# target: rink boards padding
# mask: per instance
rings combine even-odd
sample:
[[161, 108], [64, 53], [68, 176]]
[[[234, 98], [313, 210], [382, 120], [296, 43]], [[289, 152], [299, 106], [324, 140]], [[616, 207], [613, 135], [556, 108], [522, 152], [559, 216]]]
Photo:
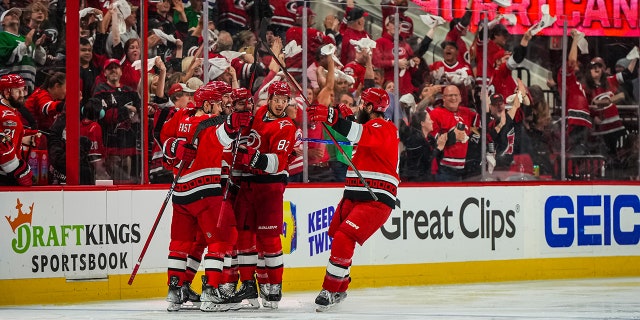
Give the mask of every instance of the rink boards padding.
[[[510, 184], [402, 185], [397, 193], [403, 207], [394, 210], [386, 224], [361, 247], [357, 246], [351, 271], [352, 288], [480, 282], [600, 277], [640, 276], [640, 217], [639, 184], [633, 182], [596, 184], [523, 182]], [[165, 211], [133, 284], [129, 286], [127, 282], [166, 194], [166, 186], [140, 187], [111, 186], [107, 187], [41, 187], [30, 189], [0, 189], [0, 210], [6, 218], [0, 224], [0, 284], [10, 289], [11, 294], [0, 297], [0, 305], [42, 304], [121, 299], [160, 298], [166, 295], [166, 272], [171, 206]], [[344, 189], [338, 184], [325, 184], [311, 188], [306, 185], [289, 185], [285, 194], [283, 240], [285, 271], [283, 288], [285, 292], [319, 290], [331, 248], [331, 239], [327, 234], [328, 224]], [[193, 285], [200, 287], [197, 278]]]

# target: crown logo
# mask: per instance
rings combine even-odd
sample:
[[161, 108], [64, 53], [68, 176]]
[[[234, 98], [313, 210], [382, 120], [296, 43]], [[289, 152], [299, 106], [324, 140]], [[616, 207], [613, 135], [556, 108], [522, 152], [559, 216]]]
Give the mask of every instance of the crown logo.
[[23, 205], [18, 198], [17, 200], [17, 204], [15, 208], [17, 209], [18, 213], [17, 218], [13, 219], [12, 220], [10, 216], [5, 216], [5, 217], [9, 223], [12, 229], [14, 234], [15, 234], [15, 230], [21, 225], [27, 223], [31, 226], [32, 220], [32, 215], [34, 206], [34, 202], [30, 207], [29, 205], [29, 213], [25, 214], [22, 210]]

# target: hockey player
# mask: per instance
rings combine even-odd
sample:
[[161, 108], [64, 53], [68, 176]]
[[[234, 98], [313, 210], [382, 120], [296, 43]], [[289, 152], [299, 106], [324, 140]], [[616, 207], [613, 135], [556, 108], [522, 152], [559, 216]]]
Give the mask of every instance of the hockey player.
[[363, 245], [368, 238], [385, 223], [395, 205], [399, 178], [397, 170], [399, 159], [398, 146], [399, 142], [398, 131], [393, 123], [384, 119], [384, 113], [389, 106], [389, 95], [381, 88], [369, 88], [362, 92], [358, 123], [340, 118], [338, 109], [321, 105], [310, 106], [307, 110], [310, 121], [321, 121], [327, 123], [337, 132], [348, 138], [352, 142], [357, 144], [352, 161], [354, 166], [359, 169], [362, 176], [367, 182], [379, 200], [375, 202], [352, 168], [348, 169], [343, 197], [331, 221], [328, 233], [333, 239], [331, 253], [321, 291], [316, 299], [317, 311], [323, 311], [342, 301], [347, 296], [346, 291], [350, 281], [349, 272], [356, 243]]
[[32, 173], [27, 162], [22, 159], [22, 141], [24, 134], [24, 127], [19, 113], [14, 106], [15, 103], [24, 103], [25, 82], [23, 78], [17, 75], [11, 74], [0, 76], [0, 185], [9, 185], [32, 186]]
[[[225, 257], [225, 263], [223, 273], [223, 283], [220, 289], [224, 295], [233, 295], [232, 303], [239, 303], [241, 308], [254, 309], [259, 308], [257, 286], [255, 278], [255, 270], [257, 263], [257, 253], [255, 245], [255, 236], [251, 237], [242, 237], [243, 241], [251, 241], [251, 244], [241, 246], [244, 248], [250, 248], [250, 250], [238, 252], [236, 248]], [[235, 215], [234, 206], [238, 191], [242, 175], [242, 170], [236, 158], [235, 163], [233, 152], [235, 147], [233, 144], [226, 149], [223, 158], [223, 186], [229, 189], [225, 190], [227, 197], [223, 200], [222, 213], [223, 217], [220, 219], [230, 219], [235, 222]], [[253, 100], [248, 89], [244, 88], [238, 88], [232, 90], [233, 112], [253, 112]], [[241, 140], [248, 137], [248, 128], [244, 128], [247, 132], [241, 132]], [[241, 281], [241, 286], [236, 293], [236, 288], [239, 278]], [[247, 304], [241, 304], [243, 300], [247, 300]], [[228, 179], [225, 184], [225, 171]], [[248, 231], [238, 230], [239, 234]], [[233, 163], [234, 169], [230, 168]]]
[[283, 196], [288, 176], [288, 158], [295, 142], [296, 125], [285, 113], [291, 93], [288, 83], [281, 81], [275, 81], [269, 87], [267, 104], [260, 107], [256, 112], [247, 144], [238, 149], [238, 163], [246, 166], [236, 200], [237, 226], [240, 231], [238, 239], [238, 252], [249, 252], [253, 250], [251, 238], [256, 237], [255, 244], [259, 259], [256, 271], [263, 303], [263, 306], [276, 309], [281, 298], [283, 266], [283, 255], [281, 238], [283, 223]]
[[221, 94], [209, 84], [198, 89], [194, 94], [195, 109], [181, 109], [165, 124], [161, 132], [164, 152], [168, 159], [177, 160], [177, 165], [185, 166], [175, 186], [173, 197], [173, 216], [171, 224], [171, 238], [169, 246], [168, 293], [167, 300], [169, 304], [167, 311], [178, 311], [187, 297], [187, 287], [183, 286], [186, 277], [187, 255], [192, 249], [198, 229], [204, 234], [208, 250], [204, 260], [205, 271], [200, 309], [204, 311], [226, 311], [231, 307], [221, 295], [218, 289], [222, 271], [224, 254], [233, 245], [235, 229], [229, 226], [216, 227], [222, 199], [220, 180], [222, 150], [232, 142], [240, 127], [247, 125], [250, 115], [246, 113], [236, 113], [228, 116], [223, 125], [203, 129], [198, 133], [196, 129], [201, 122], [213, 117], [214, 110], [220, 111]]

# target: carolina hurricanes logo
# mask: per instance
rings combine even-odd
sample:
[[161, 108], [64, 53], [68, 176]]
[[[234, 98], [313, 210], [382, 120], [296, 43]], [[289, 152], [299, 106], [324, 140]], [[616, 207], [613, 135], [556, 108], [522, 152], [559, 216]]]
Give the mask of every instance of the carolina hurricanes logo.
[[374, 123], [373, 122], [372, 127], [377, 128], [383, 127], [382, 126], [382, 125], [378, 123]]
[[342, 71], [346, 74], [352, 76], [354, 75], [354, 71], [353, 68], [349, 67], [344, 67], [346, 68]]
[[412, 27], [412, 23], [408, 21], [403, 21], [400, 23], [400, 27], [399, 29], [401, 33], [406, 33], [410, 32], [410, 31]]
[[399, 57], [404, 56], [408, 56], [407, 52], [402, 46], [401, 48], [400, 46], [398, 55]]
[[241, 10], [245, 10], [246, 4], [247, 4], [246, 0], [238, 0], [234, 1], [234, 7]]
[[287, 1], [286, 7], [287, 11], [294, 15], [296, 15], [297, 11], [297, 5], [296, 1], [289, 1], [288, 3]]
[[253, 148], [258, 149], [261, 145], [261, 138], [259, 134], [259, 133], [252, 129], [246, 139], [246, 145]]

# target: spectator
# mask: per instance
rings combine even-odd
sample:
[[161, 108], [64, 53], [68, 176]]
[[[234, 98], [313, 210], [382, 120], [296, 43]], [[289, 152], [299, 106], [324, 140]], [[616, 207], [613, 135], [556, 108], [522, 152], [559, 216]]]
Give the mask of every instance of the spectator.
[[354, 46], [350, 40], [357, 41], [362, 38], [371, 38], [368, 33], [364, 29], [365, 23], [365, 19], [368, 15], [368, 13], [360, 8], [351, 6], [354, 4], [348, 6], [340, 28], [340, 32], [343, 36], [343, 40], [341, 50], [340, 61], [343, 65], [355, 59], [355, 50]]
[[307, 14], [307, 66], [302, 66], [302, 51], [292, 56], [286, 57], [286, 64], [289, 71], [294, 78], [300, 79], [303, 71], [307, 69], [313, 62], [317, 52], [322, 46], [333, 43], [332, 39], [313, 27], [315, 20], [315, 14], [310, 8], [299, 6], [296, 15], [295, 25], [289, 28], [286, 33], [286, 38], [287, 44], [294, 40], [298, 46], [303, 46], [302, 38], [303, 36], [302, 22], [303, 14], [303, 8], [306, 8]]
[[124, 51], [127, 52], [127, 48], [126, 45], [130, 39], [138, 39], [139, 37], [136, 25], [137, 21], [137, 13], [138, 7], [132, 5], [128, 2], [124, 0], [117, 0], [119, 1], [113, 2], [109, 11], [112, 14], [104, 16], [106, 21], [110, 16], [111, 22], [111, 31], [106, 40], [106, 51], [109, 57], [119, 57], [115, 47], [124, 45]]
[[433, 129], [433, 121], [426, 110], [422, 109], [411, 115], [409, 126], [401, 120], [399, 129], [400, 140], [403, 144], [404, 148], [400, 155], [400, 163], [399, 170], [401, 180], [409, 182], [435, 181], [435, 177], [432, 171], [438, 166], [433, 162], [441, 160], [443, 150], [447, 139], [447, 135], [439, 135], [437, 141], [431, 133]]
[[110, 59], [104, 63], [103, 69], [106, 81], [97, 85], [94, 91], [94, 97], [100, 99], [105, 110], [105, 116], [100, 123], [103, 129], [107, 170], [115, 183], [136, 183], [139, 178], [139, 152], [136, 147], [140, 132], [140, 99], [136, 91], [127, 86], [123, 86], [120, 81], [122, 74], [122, 70], [118, 60]]
[[246, 31], [251, 24], [250, 16], [249, 14], [253, 8], [254, 1], [217, 0], [215, 3], [217, 5], [218, 19], [216, 24], [216, 28], [222, 31], [226, 31], [231, 34], [235, 35], [243, 31]]
[[403, 40], [407, 41], [414, 35], [413, 20], [408, 16], [404, 14], [408, 9], [408, 0], [382, 0], [381, 3], [382, 21], [387, 21], [388, 17], [392, 23], [395, 21], [394, 15], [396, 11], [396, 7], [399, 14], [399, 35]]
[[286, 39], [286, 33], [290, 27], [294, 26], [296, 17], [296, 11], [294, 10], [296, 1], [290, 0], [270, 0], [269, 3], [273, 14], [271, 18], [271, 24], [275, 27], [273, 30], [274, 36], [280, 37], [286, 44], [290, 39]]
[[80, 77], [82, 86], [81, 89], [83, 97], [91, 97], [95, 81], [101, 74], [101, 69], [93, 54], [93, 47], [91, 43], [88, 38], [81, 37], [79, 46], [80, 50]]
[[578, 49], [577, 45], [580, 40], [584, 38], [584, 34], [575, 29], [571, 31], [572, 41], [567, 60], [567, 70], [559, 70], [557, 83], [559, 92], [562, 92], [562, 77], [566, 75], [566, 87], [567, 115], [567, 143], [568, 151], [577, 155], [589, 154], [589, 149], [586, 143], [589, 139], [592, 127], [592, 119], [590, 115], [589, 104], [581, 84], [578, 80], [576, 73], [579, 69], [577, 60], [578, 54]]
[[36, 89], [25, 101], [25, 106], [30, 113], [35, 116], [38, 128], [44, 130], [48, 130], [53, 123], [57, 115], [64, 110], [66, 94], [66, 74], [61, 72], [56, 72], [47, 78], [42, 86]]
[[530, 138], [532, 154], [532, 160], [534, 165], [538, 165], [540, 176], [551, 176], [555, 173], [551, 160], [551, 155], [555, 152], [553, 146], [559, 144], [554, 139], [553, 133], [551, 129], [551, 118], [550, 109], [543, 92], [539, 86], [532, 86], [528, 88], [532, 98], [532, 106], [531, 119], [528, 125], [528, 129], [527, 134]]
[[339, 18], [337, 18], [335, 14], [332, 13], [325, 16], [324, 22], [324, 26], [325, 30], [324, 34], [332, 39], [336, 46], [340, 47], [342, 43], [342, 36], [340, 33], [340, 22]]
[[466, 43], [463, 38], [466, 35], [467, 29], [471, 21], [472, 13], [471, 8], [474, 1], [468, 1], [466, 6], [464, 15], [460, 18], [455, 18], [450, 22], [449, 26], [449, 30], [446, 36], [444, 41], [451, 42], [455, 43], [458, 49], [457, 56], [457, 60], [462, 62], [463, 61], [470, 65], [471, 65], [471, 61], [469, 55], [469, 51]]
[[451, 84], [457, 86], [461, 94], [461, 103], [464, 105], [468, 105], [469, 101], [469, 94], [473, 81], [472, 71], [470, 65], [463, 61], [458, 59], [458, 47], [455, 42], [445, 41], [440, 45], [443, 49], [443, 60], [437, 61], [430, 65], [429, 68], [435, 84], [447, 85]]
[[[376, 47], [373, 56], [373, 66], [385, 69], [385, 81], [394, 81], [395, 56], [394, 58], [394, 40], [395, 26], [393, 16], [388, 16], [385, 21], [385, 28], [380, 38], [376, 40]], [[411, 81], [413, 74], [417, 69], [415, 63], [413, 66], [409, 63], [413, 55], [413, 51], [401, 34], [399, 38], [398, 62], [399, 78], [398, 88], [400, 95], [412, 93], [416, 90]]]
[[89, 140], [90, 146], [87, 156], [88, 160], [92, 167], [94, 175], [93, 180], [110, 180], [108, 173], [106, 171], [104, 159], [104, 150], [102, 129], [98, 122], [106, 114], [102, 107], [101, 101], [95, 98], [89, 98], [82, 108], [81, 112], [80, 133], [81, 136]]
[[604, 60], [599, 57], [594, 57], [589, 64], [589, 74], [585, 76], [584, 86], [587, 99], [593, 105], [591, 113], [595, 127], [591, 135], [602, 137], [606, 146], [606, 154], [615, 156], [618, 147], [623, 137], [628, 133], [621, 120], [616, 103], [625, 99], [619, 96], [615, 96], [619, 88], [625, 81], [629, 81], [638, 76], [632, 73], [635, 67], [637, 59], [633, 59], [627, 68], [618, 73], [609, 76], [605, 73], [606, 67]]
[[46, 61], [46, 51], [43, 46], [46, 36], [44, 33], [38, 37], [35, 29], [31, 29], [25, 36], [19, 35], [21, 10], [16, 8], [12, 8], [3, 12], [0, 16], [0, 20], [3, 30], [0, 34], [0, 72], [5, 74], [10, 73], [19, 75], [24, 79], [28, 93], [35, 89], [35, 76], [37, 73], [36, 67], [44, 65]]
[[436, 177], [436, 181], [442, 182], [447, 181], [461, 181], [464, 177], [469, 136], [471, 133], [471, 127], [478, 127], [479, 121], [478, 115], [471, 109], [461, 105], [460, 91], [456, 85], [447, 85], [443, 91], [444, 107], [434, 109], [430, 114], [433, 121], [433, 129], [432, 134], [436, 140], [443, 134], [448, 136], [446, 145], [443, 151], [443, 157], [439, 162]]
[[[530, 143], [523, 124], [524, 113], [520, 107], [521, 104], [520, 99], [527, 93], [519, 91], [524, 89], [524, 85], [517, 91], [516, 96], [507, 109], [505, 100], [501, 94], [496, 93], [491, 96], [489, 105], [491, 120], [488, 125], [487, 129], [488, 137], [487, 142], [494, 145], [489, 150], [495, 150], [495, 170], [507, 171], [511, 169], [512, 163], [517, 162], [516, 155], [523, 155], [529, 156], [529, 151]], [[533, 167], [523, 167], [523, 171], [532, 174]]]

